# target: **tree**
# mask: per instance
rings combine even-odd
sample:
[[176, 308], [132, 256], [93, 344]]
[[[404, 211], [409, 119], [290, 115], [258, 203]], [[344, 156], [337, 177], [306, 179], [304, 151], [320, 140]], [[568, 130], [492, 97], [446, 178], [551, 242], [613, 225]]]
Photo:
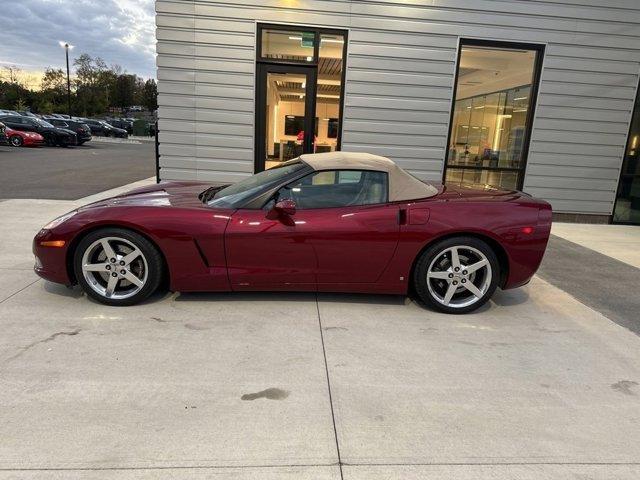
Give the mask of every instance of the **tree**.
[[41, 83], [41, 89], [38, 101], [38, 112], [43, 113], [53, 113], [52, 110], [57, 110], [65, 106], [67, 102], [67, 89], [66, 74], [60, 69], [46, 68]]
[[76, 79], [74, 83], [76, 86], [76, 105], [74, 110], [79, 111], [85, 116], [89, 116], [105, 112], [109, 104], [109, 98], [110, 82], [114, 76], [102, 59], [98, 57], [94, 58], [84, 53], [74, 60], [74, 65], [76, 68]]
[[143, 98], [141, 103], [145, 106], [148, 110], [153, 111], [157, 109], [157, 85], [154, 79], [149, 79], [144, 83], [143, 92]]
[[15, 110], [19, 111], [23, 111], [27, 109], [27, 105], [24, 100], [23, 98], [18, 98], [18, 99], [14, 106]]

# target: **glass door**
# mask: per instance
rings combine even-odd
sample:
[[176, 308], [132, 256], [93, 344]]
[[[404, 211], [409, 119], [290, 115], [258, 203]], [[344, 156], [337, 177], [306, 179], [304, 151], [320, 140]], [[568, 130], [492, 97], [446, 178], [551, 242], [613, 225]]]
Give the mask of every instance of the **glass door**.
[[317, 134], [318, 122], [314, 114], [316, 106], [316, 69], [311, 66], [258, 64], [257, 75], [256, 122], [256, 171], [267, 169], [305, 153], [313, 153]]

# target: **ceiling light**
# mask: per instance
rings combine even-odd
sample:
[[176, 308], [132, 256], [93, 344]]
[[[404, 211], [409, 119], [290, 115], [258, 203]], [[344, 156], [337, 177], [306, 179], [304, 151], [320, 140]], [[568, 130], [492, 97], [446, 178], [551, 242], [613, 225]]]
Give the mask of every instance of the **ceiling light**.
[[330, 43], [336, 43], [343, 44], [344, 42], [344, 40], [340, 39], [333, 39], [321, 38], [321, 42]]
[[526, 96], [524, 97], [520, 97], [514, 98], [514, 101], [525, 100], [529, 97]]
[[307, 56], [306, 59], [306, 61], [310, 62], [314, 59], [310, 56]]
[[302, 40], [302, 37], [300, 36], [289, 36], [288, 38], [291, 40], [295, 40], [300, 41]]

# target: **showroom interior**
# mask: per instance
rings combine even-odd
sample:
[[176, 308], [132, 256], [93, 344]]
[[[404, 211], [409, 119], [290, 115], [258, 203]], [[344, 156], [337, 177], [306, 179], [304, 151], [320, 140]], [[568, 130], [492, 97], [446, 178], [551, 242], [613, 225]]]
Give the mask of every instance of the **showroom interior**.
[[[637, 159], [640, 130], [640, 115], [637, 98], [640, 64], [640, 44], [631, 41], [626, 27], [616, 30], [616, 10], [604, 8], [598, 24], [590, 17], [567, 23], [560, 8], [549, 7], [546, 21], [534, 12], [523, 13], [505, 1], [502, 17], [490, 16], [481, 6], [466, 9], [468, 23], [428, 5], [386, 6], [371, 10], [346, 1], [334, 2], [335, 10], [317, 11], [308, 6], [314, 2], [289, 2], [283, 7], [244, 8], [243, 1], [234, 6], [211, 3], [177, 11], [173, 2], [158, 1], [159, 122], [165, 126], [160, 139], [161, 178], [231, 182], [304, 154], [339, 150], [364, 151], [387, 156], [420, 179], [452, 185], [522, 190], [550, 201], [557, 219], [594, 223], [640, 223], [640, 170]], [[610, 33], [604, 43], [598, 33]], [[494, 23], [482, 26], [481, 18]]]

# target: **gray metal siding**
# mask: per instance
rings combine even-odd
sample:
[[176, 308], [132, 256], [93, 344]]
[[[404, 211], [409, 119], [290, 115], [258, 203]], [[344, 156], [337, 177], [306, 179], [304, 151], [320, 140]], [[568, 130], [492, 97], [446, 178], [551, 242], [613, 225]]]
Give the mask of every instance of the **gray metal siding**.
[[549, 200], [557, 211], [584, 213], [611, 214], [640, 66], [640, 2], [633, 0], [602, 1], [598, 0], [412, 0], [302, 0], [288, 3], [277, 0], [200, 1], [157, 0], [160, 154], [163, 179], [194, 179], [235, 181], [253, 172], [255, 39], [256, 22], [284, 23], [325, 26], [349, 29], [343, 134], [343, 150], [367, 151], [388, 156], [422, 179], [442, 179], [455, 70], [456, 52], [460, 37], [547, 44], [525, 179], [525, 191]]

